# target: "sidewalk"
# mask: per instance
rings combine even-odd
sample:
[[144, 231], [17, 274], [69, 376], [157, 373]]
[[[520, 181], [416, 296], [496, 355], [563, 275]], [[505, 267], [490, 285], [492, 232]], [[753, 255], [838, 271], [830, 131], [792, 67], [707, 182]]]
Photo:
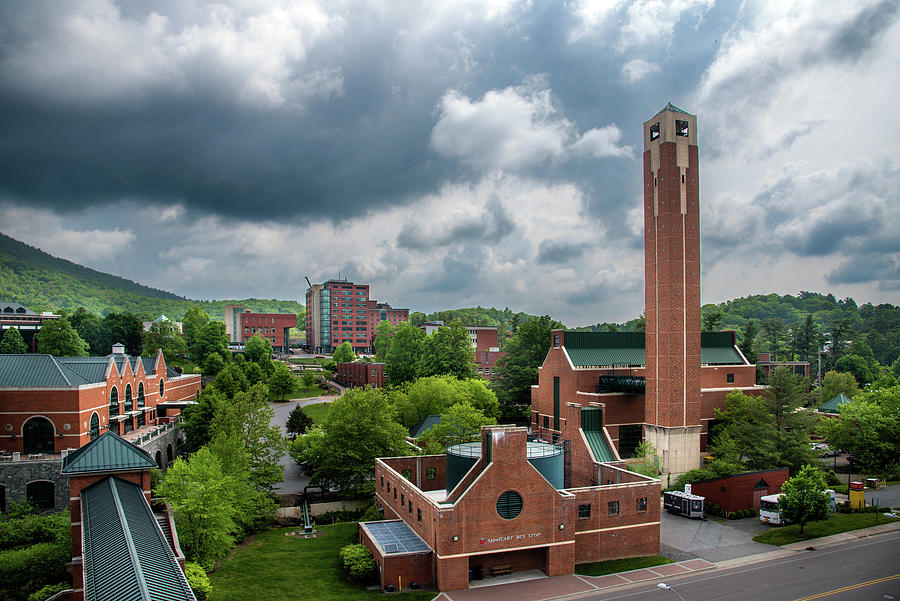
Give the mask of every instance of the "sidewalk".
[[574, 595], [622, 588], [632, 585], [679, 577], [700, 571], [717, 570], [739, 567], [807, 552], [810, 548], [821, 549], [862, 538], [900, 531], [900, 519], [876, 526], [790, 544], [765, 552], [714, 563], [701, 559], [694, 559], [665, 565], [594, 577], [573, 574], [512, 583], [451, 591], [438, 594], [432, 601], [507, 601], [511, 599], [518, 601], [540, 601], [561, 600]]

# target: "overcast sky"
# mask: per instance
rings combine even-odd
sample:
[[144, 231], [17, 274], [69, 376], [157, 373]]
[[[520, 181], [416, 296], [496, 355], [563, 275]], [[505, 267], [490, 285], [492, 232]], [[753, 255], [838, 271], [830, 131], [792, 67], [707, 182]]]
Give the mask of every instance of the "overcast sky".
[[60, 257], [193, 298], [304, 298], [306, 275], [315, 283], [340, 275], [371, 286], [374, 299], [424, 312], [479, 304], [554, 316], [571, 326], [631, 319], [644, 310], [641, 226], [642, 124], [670, 101], [699, 117], [704, 304], [757, 293], [819, 291], [876, 303], [900, 300], [900, 0], [846, 2], [618, 1], [311, 2], [267, 0], [240, 2], [90, 0], [67, 2], [0, 2], [0, 231]]

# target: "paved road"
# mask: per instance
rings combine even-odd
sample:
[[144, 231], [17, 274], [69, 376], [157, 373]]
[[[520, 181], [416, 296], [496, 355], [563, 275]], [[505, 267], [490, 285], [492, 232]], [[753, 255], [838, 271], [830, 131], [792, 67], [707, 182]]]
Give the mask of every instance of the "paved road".
[[[797, 552], [792, 556], [734, 568], [670, 579], [666, 582], [675, 588], [686, 601], [712, 600], [725, 601], [806, 601], [815, 598], [824, 598], [833, 601], [900, 599], [900, 533], [894, 532], [818, 550]], [[583, 594], [573, 598], [592, 600], [673, 601], [677, 598], [672, 592], [660, 589], [654, 584], [612, 592]]]
[[[309, 485], [309, 478], [300, 471], [299, 467], [288, 454], [285, 454], [279, 462], [284, 468], [284, 479], [274, 490], [279, 494], [290, 494], [302, 492], [305, 486]], [[271, 423], [281, 428], [282, 433], [286, 435], [285, 425], [289, 414], [297, 403], [303, 406], [319, 403], [334, 401], [339, 396], [329, 395], [291, 401], [283, 403], [271, 403], [274, 413]]]

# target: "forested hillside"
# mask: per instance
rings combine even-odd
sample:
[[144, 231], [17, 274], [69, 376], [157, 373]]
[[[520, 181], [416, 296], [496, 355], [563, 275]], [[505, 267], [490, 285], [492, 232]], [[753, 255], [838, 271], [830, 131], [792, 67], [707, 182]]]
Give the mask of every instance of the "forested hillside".
[[202, 301], [188, 299], [169, 292], [145, 286], [120, 277], [96, 271], [56, 257], [0, 233], [0, 300], [20, 303], [36, 311], [65, 311], [72, 314], [80, 305], [92, 313], [103, 315], [111, 313], [132, 313], [143, 319], [152, 319], [162, 314], [179, 321], [186, 311], [194, 306], [199, 306], [214, 319], [223, 319], [225, 304], [245, 304], [252, 311], [302, 314], [305, 310], [300, 302], [269, 299], [257, 299]]

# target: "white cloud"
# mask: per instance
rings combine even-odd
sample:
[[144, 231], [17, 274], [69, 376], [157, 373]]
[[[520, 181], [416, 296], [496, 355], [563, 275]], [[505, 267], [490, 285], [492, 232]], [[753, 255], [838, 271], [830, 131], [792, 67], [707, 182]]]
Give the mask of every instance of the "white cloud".
[[660, 72], [660, 67], [658, 64], [649, 62], [641, 59], [633, 59], [623, 66], [622, 71], [625, 78], [630, 84], [641, 80], [649, 75]]
[[570, 147], [575, 154], [584, 154], [599, 158], [616, 156], [623, 157], [632, 157], [632, 146], [621, 146], [622, 132], [616, 125], [609, 125], [601, 128], [594, 128], [584, 133], [579, 140]]
[[624, 0], [578, 0], [573, 5], [573, 13], [579, 20], [579, 25], [571, 33], [569, 37], [570, 42], [576, 42], [585, 37], [613, 39], [620, 52], [636, 46], [665, 46], [670, 44], [675, 27], [685, 15], [691, 17], [698, 23], [714, 4], [714, 0], [635, 0], [631, 2]]

